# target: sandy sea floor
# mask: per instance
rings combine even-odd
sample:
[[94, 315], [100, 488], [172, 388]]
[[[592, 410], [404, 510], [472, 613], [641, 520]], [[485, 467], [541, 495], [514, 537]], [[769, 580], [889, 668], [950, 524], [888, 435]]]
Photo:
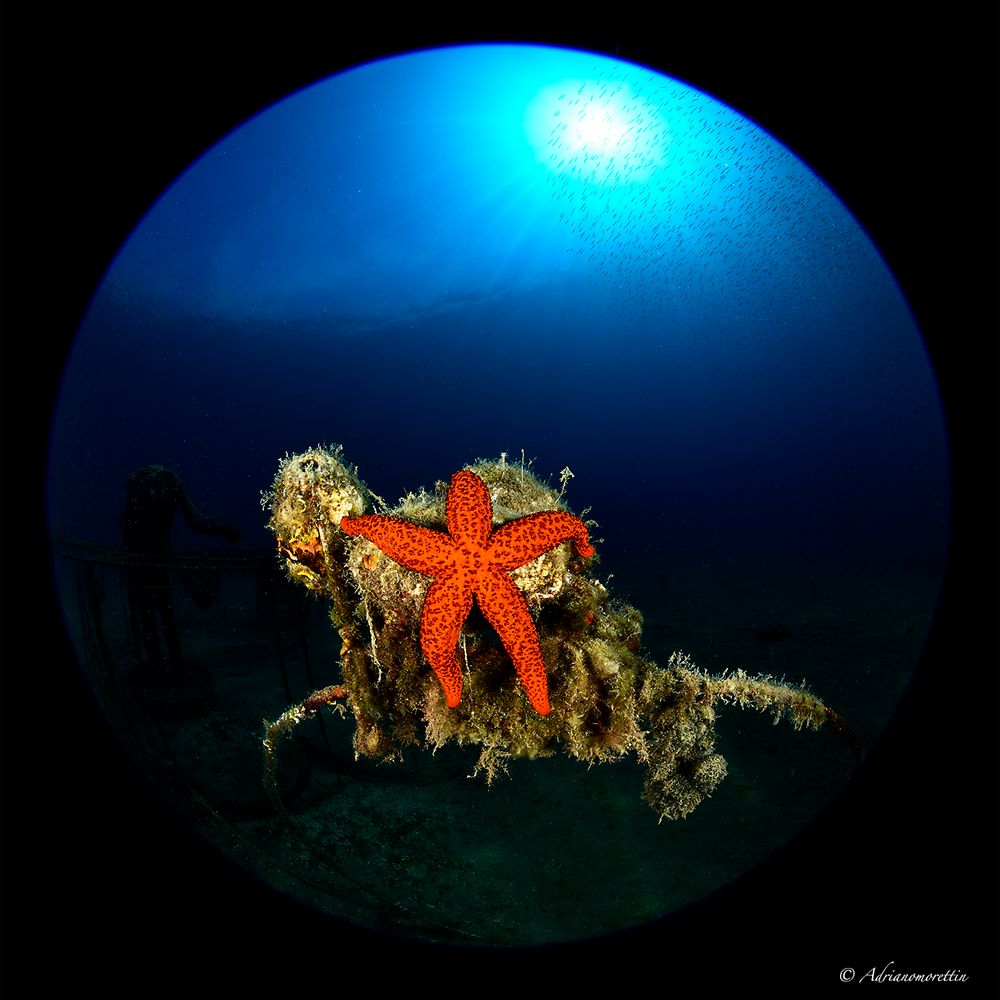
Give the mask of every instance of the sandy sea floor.
[[[633, 759], [590, 768], [572, 759], [517, 760], [491, 787], [471, 775], [478, 753], [473, 749], [407, 750], [403, 763], [353, 759], [351, 719], [326, 709], [281, 745], [281, 780], [292, 823], [280, 821], [261, 787], [263, 724], [317, 687], [338, 681], [338, 641], [322, 602], [265, 573], [227, 572], [210, 582], [215, 596], [203, 610], [191, 602], [180, 579], [174, 585], [186, 667], [183, 681], [153, 677], [134, 658], [119, 570], [101, 566], [101, 598], [89, 615], [71, 614], [92, 685], [127, 753], [191, 828], [247, 874], [311, 908], [359, 926], [423, 940], [494, 945], [542, 944], [577, 940], [634, 927], [670, 914], [725, 887], [759, 865], [816, 819], [845, 786], [856, 766], [850, 748], [831, 731], [799, 732], [752, 711], [728, 708], [719, 711], [718, 748], [728, 761], [729, 776], [686, 820], [661, 822], [641, 797], [644, 768]], [[805, 683], [850, 724], [866, 749], [872, 746], [894, 711], [919, 658], [937, 596], [937, 574], [905, 570], [860, 573], [726, 575], [674, 567], [670, 576], [615, 578], [610, 589], [644, 612], [644, 655], [662, 665], [673, 650], [682, 650], [710, 674], [736, 668]], [[70, 604], [79, 602], [83, 578], [67, 560], [59, 572]]]

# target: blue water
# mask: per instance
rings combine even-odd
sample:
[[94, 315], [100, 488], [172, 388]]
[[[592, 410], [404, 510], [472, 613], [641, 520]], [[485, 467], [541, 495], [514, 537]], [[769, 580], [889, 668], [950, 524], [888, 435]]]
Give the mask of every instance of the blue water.
[[152, 460], [177, 469], [199, 507], [241, 525], [245, 542], [269, 545], [257, 501], [282, 455], [320, 441], [340, 441], [372, 489], [391, 499], [477, 458], [525, 452], [543, 476], [573, 469], [570, 503], [594, 508], [612, 561], [641, 561], [652, 547], [664, 559], [802, 555], [874, 561], [944, 547], [947, 518], [947, 451], [932, 374], [917, 329], [888, 270], [850, 213], [810, 170], [765, 132], [712, 98], [648, 70], [588, 54], [542, 48], [483, 46], [385, 60], [330, 79], [261, 114], [208, 152], [154, 205], [115, 261], [84, 322], [65, 378], [52, 453], [52, 524], [69, 537], [116, 542], [121, 491], [129, 470]]
[[[60, 538], [119, 545], [126, 478], [152, 461], [176, 469], [201, 512], [240, 527], [244, 549], [273, 549], [259, 501], [284, 453], [336, 441], [373, 491], [388, 500], [443, 479], [477, 458], [526, 457], [544, 479], [572, 469], [566, 501], [595, 520], [602, 569], [648, 613], [664, 591], [686, 600], [682, 581], [704, 574], [737, 582], [793, 578], [822, 592], [825, 580], [942, 565], [949, 514], [947, 447], [934, 378], [917, 328], [890, 272], [848, 210], [811, 170], [761, 129], [709, 96], [644, 69], [590, 54], [539, 48], [489, 46], [424, 53], [375, 63], [327, 80], [266, 111], [221, 141], [165, 192], [121, 249], [81, 327], [63, 381], [50, 454], [50, 522]], [[885, 723], [908, 667], [890, 647], [885, 672], [849, 646], [824, 653], [853, 673], [828, 698], [851, 689], [870, 712], [869, 733]], [[226, 546], [176, 526], [175, 547]], [[926, 598], [918, 622], [903, 622], [918, 645], [930, 614]]]

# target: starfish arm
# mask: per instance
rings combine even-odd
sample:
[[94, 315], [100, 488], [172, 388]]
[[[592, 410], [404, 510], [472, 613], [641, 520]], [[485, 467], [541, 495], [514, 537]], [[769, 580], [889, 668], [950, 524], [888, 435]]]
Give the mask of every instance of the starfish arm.
[[456, 648], [460, 631], [472, 607], [472, 592], [461, 573], [438, 578], [430, 587], [423, 608], [420, 624], [420, 643], [425, 656], [438, 677], [444, 691], [448, 707], [453, 708], [459, 704], [462, 690], [462, 672], [456, 656]]
[[385, 515], [365, 515], [357, 517], [344, 517], [341, 521], [341, 529], [349, 535], [366, 537], [392, 559], [405, 567], [428, 576], [436, 576], [451, 567], [454, 557], [454, 544], [448, 536], [440, 532]]
[[460, 544], [480, 548], [485, 545], [492, 527], [492, 507], [489, 492], [483, 481], [475, 474], [468, 470], [459, 470], [451, 477], [446, 503], [446, 515], [449, 534]]
[[476, 590], [476, 597], [485, 616], [498, 634], [513, 663], [532, 705], [540, 715], [548, 715], [550, 711], [547, 689], [546, 672], [535, 627], [523, 595], [506, 573], [496, 571], [482, 576]]
[[560, 511], [547, 511], [526, 516], [507, 523], [496, 530], [488, 542], [487, 550], [491, 564], [500, 570], [510, 570], [520, 567], [565, 540], [572, 539], [577, 552], [582, 556], [589, 557], [594, 553], [585, 524], [579, 517]]

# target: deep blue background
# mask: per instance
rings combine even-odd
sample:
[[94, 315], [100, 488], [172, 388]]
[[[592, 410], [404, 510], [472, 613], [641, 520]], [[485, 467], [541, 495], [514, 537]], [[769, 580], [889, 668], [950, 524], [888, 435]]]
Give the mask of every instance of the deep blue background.
[[[282, 454], [322, 441], [340, 441], [372, 489], [391, 500], [480, 457], [527, 454], [545, 478], [567, 465], [577, 474], [568, 498], [600, 521], [607, 565], [669, 574], [676, 563], [752, 571], [782, 563], [805, 579], [828, 572], [832, 560], [853, 571], [943, 557], [948, 523], [948, 460], [937, 393], [917, 327], [884, 264], [851, 215], [805, 166], [745, 118], [683, 84], [592, 55], [548, 48], [480, 46], [385, 60], [317, 85], [252, 120], [205, 155], [155, 203], [115, 260], [80, 330], [65, 380], [51, 451], [51, 518], [60, 537], [116, 544], [125, 477], [147, 461], [174, 467], [201, 509], [241, 525], [245, 545], [270, 547], [258, 501]], [[591, 144], [583, 154], [571, 143], [580, 111], [631, 129], [635, 137], [611, 153]]]

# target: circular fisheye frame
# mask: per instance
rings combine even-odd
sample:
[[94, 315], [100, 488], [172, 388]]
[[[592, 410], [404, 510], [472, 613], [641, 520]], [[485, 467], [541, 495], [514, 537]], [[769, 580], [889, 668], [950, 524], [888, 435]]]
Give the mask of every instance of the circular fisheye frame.
[[184, 822], [253, 877], [324, 915], [419, 940], [527, 946], [592, 938], [671, 915], [753, 871], [809, 825], [835, 799], [895, 712], [922, 650], [941, 585], [949, 512], [947, 444], [933, 376], [917, 327], [893, 278], [862, 228], [822, 180], [775, 138], [721, 102], [670, 77], [610, 57], [540, 46], [482, 45], [425, 51], [362, 65], [287, 97], [217, 142], [163, 193], [122, 246], [82, 321], [61, 387], [49, 455], [49, 510], [59, 596], [83, 672], [120, 744]]

